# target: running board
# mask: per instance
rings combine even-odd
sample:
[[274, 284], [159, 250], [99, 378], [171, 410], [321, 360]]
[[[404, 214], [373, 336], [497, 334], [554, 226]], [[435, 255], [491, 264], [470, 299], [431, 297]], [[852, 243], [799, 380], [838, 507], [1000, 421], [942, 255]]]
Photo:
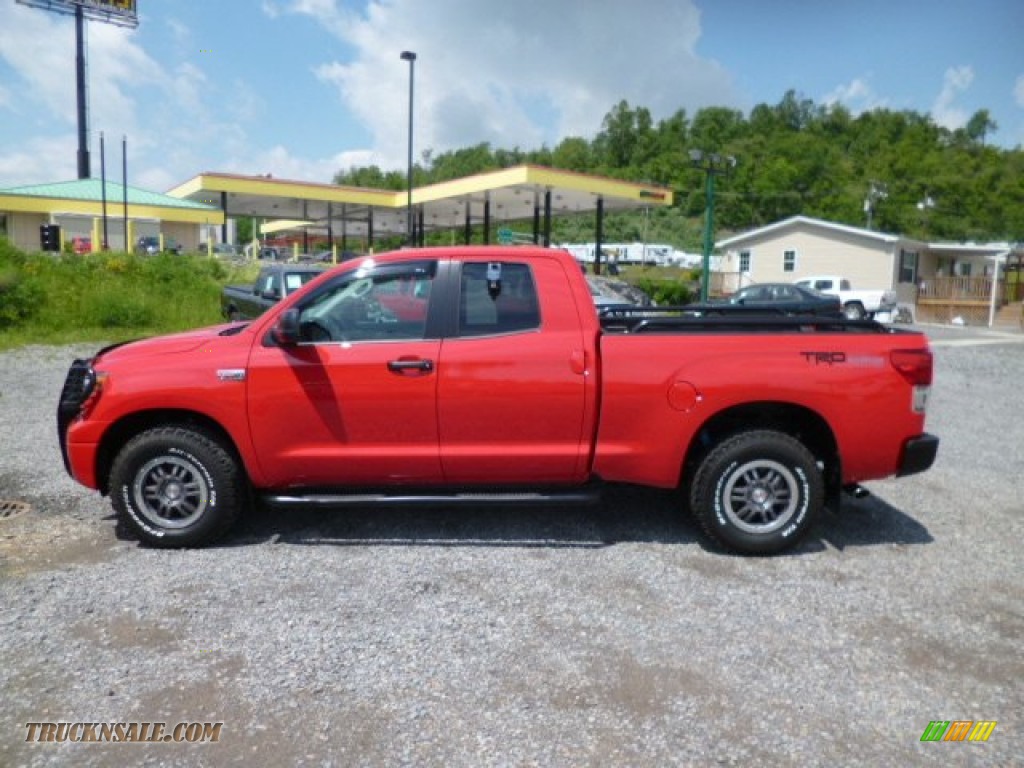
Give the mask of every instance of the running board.
[[579, 504], [595, 504], [601, 501], [601, 488], [589, 486], [568, 490], [537, 492], [526, 492], [510, 491], [506, 492], [418, 493], [354, 493], [350, 494], [318, 493], [274, 494], [261, 497], [270, 506], [286, 507], [336, 507], [378, 505], [385, 506], [429, 506], [434, 505], [457, 506], [505, 505], [526, 506], [558, 503]]

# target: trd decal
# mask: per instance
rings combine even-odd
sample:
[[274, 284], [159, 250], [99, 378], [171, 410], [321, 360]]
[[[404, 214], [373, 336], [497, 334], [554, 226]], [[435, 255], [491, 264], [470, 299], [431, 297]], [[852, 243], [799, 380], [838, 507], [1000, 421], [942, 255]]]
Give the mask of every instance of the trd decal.
[[842, 352], [820, 351], [804, 351], [799, 353], [809, 363], [813, 363], [816, 365], [831, 365], [843, 363], [847, 361], [846, 353]]

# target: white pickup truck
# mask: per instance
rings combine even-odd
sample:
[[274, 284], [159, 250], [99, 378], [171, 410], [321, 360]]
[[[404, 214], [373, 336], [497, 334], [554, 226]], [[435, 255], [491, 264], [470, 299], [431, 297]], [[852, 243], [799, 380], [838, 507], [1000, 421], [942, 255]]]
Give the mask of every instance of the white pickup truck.
[[896, 312], [897, 304], [897, 294], [891, 290], [854, 290], [849, 280], [838, 276], [813, 276], [796, 281], [796, 285], [812, 289], [824, 293], [839, 296], [843, 313], [847, 318], [856, 320], [866, 317], [873, 318], [876, 314]]

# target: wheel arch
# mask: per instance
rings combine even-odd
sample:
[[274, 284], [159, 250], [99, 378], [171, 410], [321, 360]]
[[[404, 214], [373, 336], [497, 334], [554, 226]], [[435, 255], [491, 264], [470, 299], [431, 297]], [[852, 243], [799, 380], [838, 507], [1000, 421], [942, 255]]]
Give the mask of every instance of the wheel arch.
[[125, 444], [137, 435], [150, 429], [160, 427], [183, 427], [198, 431], [221, 444], [225, 449], [232, 453], [243, 473], [248, 477], [248, 471], [235, 442], [228, 431], [210, 416], [198, 412], [180, 409], [155, 409], [130, 414], [111, 425], [103, 435], [97, 453], [96, 477], [100, 492], [106, 495], [109, 490], [110, 473], [115, 458]]
[[825, 483], [826, 497], [831, 498], [838, 494], [841, 486], [841, 460], [835, 435], [830, 425], [820, 414], [802, 405], [773, 401], [759, 401], [732, 406], [722, 410], [707, 419], [696, 432], [687, 449], [680, 480], [684, 487], [688, 486], [702, 460], [718, 445], [733, 435], [751, 430], [773, 430], [790, 436], [802, 443], [824, 467], [823, 476]]

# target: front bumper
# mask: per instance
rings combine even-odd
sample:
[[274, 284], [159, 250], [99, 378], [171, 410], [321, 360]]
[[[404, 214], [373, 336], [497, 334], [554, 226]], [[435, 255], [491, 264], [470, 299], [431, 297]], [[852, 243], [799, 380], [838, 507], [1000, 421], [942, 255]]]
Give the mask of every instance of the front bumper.
[[82, 405], [91, 393], [95, 380], [94, 374], [91, 368], [91, 360], [76, 359], [71, 365], [63, 386], [57, 409], [57, 429], [60, 448], [65, 468], [69, 475], [73, 476], [67, 448], [67, 435], [70, 425], [81, 411]]
[[923, 472], [931, 467], [936, 457], [939, 443], [939, 437], [926, 433], [917, 437], [908, 439], [904, 445], [898, 470], [896, 476], [901, 477]]

